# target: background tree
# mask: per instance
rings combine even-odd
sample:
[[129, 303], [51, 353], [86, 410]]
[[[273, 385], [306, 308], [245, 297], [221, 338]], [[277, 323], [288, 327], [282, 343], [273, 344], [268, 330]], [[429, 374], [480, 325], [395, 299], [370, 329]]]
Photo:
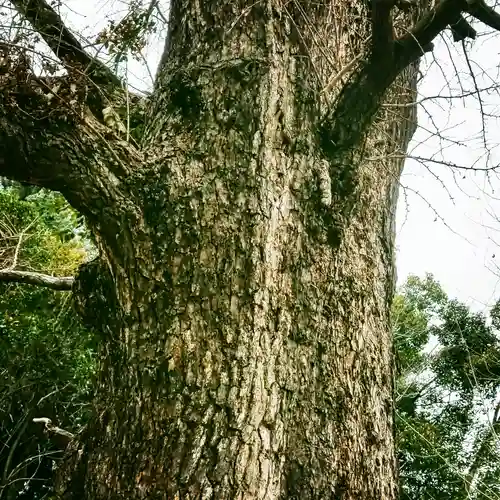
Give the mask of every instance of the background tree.
[[[389, 310], [393, 289], [393, 226], [398, 183], [405, 151], [414, 129], [418, 60], [448, 25], [460, 39], [461, 13], [467, 12], [493, 28], [500, 27], [499, 16], [482, 1], [443, 0], [431, 8], [426, 2], [356, 1], [292, 2], [203, 2], [180, 0], [171, 1], [168, 37], [152, 94], [145, 99], [134, 96], [102, 62], [86, 53], [82, 44], [63, 24], [58, 12], [43, 0], [14, 0], [10, 2], [42, 37], [67, 71], [62, 77], [34, 72], [26, 46], [13, 39], [2, 45], [0, 109], [0, 175], [58, 191], [86, 218], [100, 256], [80, 269], [72, 290], [84, 323], [100, 335], [100, 368], [91, 422], [73, 443], [57, 491], [68, 498], [295, 498], [394, 499], [398, 493], [394, 452], [392, 388], [393, 370]], [[102, 43], [115, 43], [102, 33]]]
[[489, 326], [484, 315], [472, 312], [465, 304], [448, 298], [440, 286], [430, 275], [423, 279], [411, 277], [394, 300], [393, 309], [395, 346], [399, 362], [396, 389], [397, 411], [398, 449], [403, 499], [499, 499], [500, 448], [497, 433], [499, 428], [500, 344], [495, 313], [498, 305], [492, 311], [493, 324]]
[[[54, 422], [77, 433], [84, 424], [90, 411], [91, 377], [95, 367], [94, 351], [95, 343], [90, 333], [83, 329], [72, 310], [70, 298], [67, 293], [21, 284], [0, 282], [0, 499], [5, 500], [19, 499], [32, 500], [41, 498], [49, 491], [53, 463], [60, 460], [66, 443], [57, 443], [58, 436], [44, 434], [42, 425], [33, 423], [33, 418], [49, 418]], [[20, 201], [18, 188], [12, 187], [0, 190], [0, 269], [8, 269], [25, 277], [41, 269], [50, 274], [71, 275], [84, 260], [84, 234], [76, 232], [81, 227], [75, 214], [60, 195], [44, 191]]]

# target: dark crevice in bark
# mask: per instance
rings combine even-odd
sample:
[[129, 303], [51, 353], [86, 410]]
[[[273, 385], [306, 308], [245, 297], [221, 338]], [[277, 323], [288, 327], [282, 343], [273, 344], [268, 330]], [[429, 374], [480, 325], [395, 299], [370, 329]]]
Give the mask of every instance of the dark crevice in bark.
[[114, 315], [118, 314], [119, 308], [116, 293], [115, 283], [109, 270], [109, 266], [98, 257], [80, 267], [73, 286], [73, 296], [75, 307], [83, 322], [88, 328], [101, 333], [107, 337], [111, 337], [113, 329], [117, 326], [116, 322], [117, 318], [110, 323], [110, 311]]

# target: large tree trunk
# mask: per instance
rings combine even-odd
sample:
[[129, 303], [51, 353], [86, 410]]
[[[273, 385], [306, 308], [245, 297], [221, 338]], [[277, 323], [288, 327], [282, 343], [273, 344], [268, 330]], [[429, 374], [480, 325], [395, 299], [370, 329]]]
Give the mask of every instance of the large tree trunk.
[[[155, 146], [149, 164], [132, 174], [128, 183], [133, 211], [116, 227], [117, 239], [101, 238], [102, 267], [112, 271], [113, 322], [109, 318], [110, 299], [90, 307], [91, 314], [103, 309], [102, 321], [111, 327], [104, 340], [103, 370], [98, 396], [99, 414], [86, 433], [79, 477], [70, 485], [71, 498], [106, 499], [124, 498], [305, 499], [394, 499], [397, 490], [393, 435], [392, 352], [388, 315], [393, 285], [393, 222], [401, 160], [389, 161], [386, 153], [407, 148], [408, 112], [381, 115], [368, 140], [342, 151], [330, 182], [330, 164], [322, 156], [316, 137], [321, 108], [339, 92], [338, 84], [321, 97], [322, 83], [354, 57], [368, 33], [368, 23], [358, 23], [358, 34], [338, 20], [348, 8], [363, 10], [360, 4], [307, 7], [308, 21], [290, 5], [289, 17], [266, 2], [247, 7], [233, 2], [172, 2], [170, 31], [144, 141]], [[410, 71], [391, 95], [391, 102], [412, 103], [415, 73]], [[82, 274], [82, 297], [97, 285]], [[313, 27], [331, 62], [310, 40]], [[356, 112], [342, 119], [357, 120]]]
[[[393, 227], [401, 160], [414, 129], [416, 68], [419, 52], [436, 34], [406, 34], [421, 12], [401, 15], [403, 43], [384, 43], [384, 32], [373, 32], [374, 44], [366, 44], [372, 28], [363, 0], [287, 3], [222, 0], [215, 2], [172, 0], [168, 40], [147, 116], [142, 146], [139, 150], [106, 136], [99, 121], [84, 111], [82, 124], [68, 132], [66, 125], [30, 152], [40, 159], [36, 164], [16, 149], [16, 167], [3, 167], [11, 177], [19, 177], [19, 165], [26, 165], [24, 180], [61, 189], [70, 201], [85, 213], [96, 236], [101, 258], [81, 269], [74, 290], [79, 310], [86, 321], [102, 333], [102, 359], [94, 419], [74, 446], [59, 481], [59, 495], [75, 499], [338, 499], [391, 500], [397, 497], [397, 468], [394, 455], [392, 383], [392, 345], [388, 317], [394, 282]], [[36, 126], [26, 121], [2, 127], [0, 154], [9, 158], [21, 130]], [[57, 162], [52, 148], [59, 145]], [[383, 98], [392, 105], [382, 109]]]

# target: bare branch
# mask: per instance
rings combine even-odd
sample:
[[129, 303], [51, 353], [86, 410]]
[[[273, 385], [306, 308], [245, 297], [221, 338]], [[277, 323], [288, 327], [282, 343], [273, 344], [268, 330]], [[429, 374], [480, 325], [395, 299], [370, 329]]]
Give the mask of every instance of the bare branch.
[[28, 20], [54, 53], [58, 56], [67, 68], [83, 67], [91, 80], [100, 85], [107, 85], [111, 83], [115, 86], [120, 86], [121, 84], [117, 76], [101, 62], [87, 53], [81, 44], [69, 29], [64, 24], [59, 14], [44, 0], [11, 0], [11, 2], [18, 11]]
[[56, 277], [44, 274], [34, 272], [22, 271], [18, 271], [7, 269], [5, 270], [0, 270], [0, 281], [7, 282], [14, 282], [35, 285], [61, 291], [71, 291], [74, 281], [74, 277]]
[[20, 251], [24, 236], [28, 230], [37, 220], [37, 218], [34, 218], [28, 225], [28, 226], [19, 233], [19, 237], [18, 242], [16, 246], [13, 258], [12, 263], [8, 268], [10, 270], [14, 270], [17, 266]]
[[56, 437], [62, 448], [65, 448], [76, 436], [72, 433], [63, 429], [53, 425], [51, 419], [46, 417], [41, 417], [39, 418], [33, 418], [33, 423], [39, 423], [44, 424], [44, 429], [47, 434], [52, 437]]
[[340, 80], [344, 76], [358, 64], [364, 55], [363, 53], [359, 53], [359, 54], [343, 67], [341, 68], [339, 72], [332, 75], [327, 84], [321, 91], [322, 94], [325, 94], [331, 91], [331, 90]]
[[19, 238], [18, 243], [16, 247], [12, 264], [10, 267], [11, 270], [14, 270], [17, 266], [18, 259], [21, 246], [24, 234], [24, 231], [19, 234]]
[[472, 485], [480, 470], [481, 466], [485, 464], [488, 448], [494, 447], [494, 441], [497, 436], [498, 431], [500, 431], [500, 423], [499, 418], [500, 404], [499, 402], [495, 408], [493, 418], [485, 435], [481, 437], [480, 445], [476, 450], [473, 456], [472, 464], [470, 466], [467, 475], [467, 490], [470, 491]]

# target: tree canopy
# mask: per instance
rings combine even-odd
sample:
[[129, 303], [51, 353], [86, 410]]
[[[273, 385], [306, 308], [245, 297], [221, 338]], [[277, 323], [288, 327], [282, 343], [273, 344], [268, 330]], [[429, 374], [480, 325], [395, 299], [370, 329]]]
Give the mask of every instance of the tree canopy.
[[410, 277], [393, 301], [393, 327], [398, 368], [396, 384], [397, 440], [403, 499], [482, 499], [499, 497], [500, 461], [500, 448], [497, 433], [499, 422], [498, 396], [500, 387], [500, 337], [494, 317], [498, 304], [493, 308], [490, 321], [482, 314], [473, 312], [466, 305], [448, 297], [439, 284], [429, 275], [424, 278]]
[[[44, 426], [33, 422], [33, 418], [47, 418], [77, 434], [88, 418], [93, 374], [95, 370], [96, 338], [82, 327], [74, 312], [69, 295], [48, 288], [0, 281], [0, 499], [29, 499], [46, 498], [53, 465], [61, 459], [66, 443], [58, 443], [56, 436], [44, 434]], [[49, 275], [71, 276], [91, 251], [81, 220], [60, 195], [42, 190], [24, 199], [19, 198], [20, 187], [0, 188], [0, 269], [12, 268], [29, 273], [40, 270]]]

